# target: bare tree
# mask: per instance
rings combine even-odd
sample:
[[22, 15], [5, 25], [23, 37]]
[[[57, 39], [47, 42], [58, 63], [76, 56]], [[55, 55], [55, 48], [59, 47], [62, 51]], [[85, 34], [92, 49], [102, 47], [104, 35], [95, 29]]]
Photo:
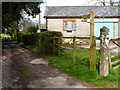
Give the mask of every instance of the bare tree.
[[86, 0], [85, 5], [100, 5], [104, 6], [109, 5], [113, 6], [115, 1], [116, 0]]
[[109, 0], [109, 1], [112, 7], [114, 5], [114, 1], [116, 0]]

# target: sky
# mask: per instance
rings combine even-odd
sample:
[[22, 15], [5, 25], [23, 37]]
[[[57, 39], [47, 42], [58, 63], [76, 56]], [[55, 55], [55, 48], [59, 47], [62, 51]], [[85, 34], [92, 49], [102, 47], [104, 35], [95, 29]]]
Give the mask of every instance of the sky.
[[[79, 6], [92, 5], [101, 5], [100, 1], [105, 1], [103, 0], [44, 0], [45, 3], [44, 3], [40, 5], [41, 9], [41, 23], [45, 23], [45, 18], [44, 20], [43, 16], [44, 18], [45, 6]], [[33, 18], [32, 21], [37, 23], [39, 20], [39, 16], [36, 16], [36, 18]], [[104, 0], [108, 3], [110, 1], [108, 0]], [[120, 1], [120, 0], [114, 0], [115, 2]]]

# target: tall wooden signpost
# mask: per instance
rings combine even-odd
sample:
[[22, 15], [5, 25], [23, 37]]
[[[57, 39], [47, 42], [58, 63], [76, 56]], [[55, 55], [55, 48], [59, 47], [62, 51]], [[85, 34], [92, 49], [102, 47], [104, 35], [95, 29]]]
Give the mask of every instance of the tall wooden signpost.
[[91, 71], [95, 69], [96, 69], [96, 55], [95, 50], [96, 46], [95, 43], [94, 30], [94, 11], [91, 11], [90, 14], [84, 15], [82, 17], [83, 19], [87, 19], [90, 18], [90, 69]]

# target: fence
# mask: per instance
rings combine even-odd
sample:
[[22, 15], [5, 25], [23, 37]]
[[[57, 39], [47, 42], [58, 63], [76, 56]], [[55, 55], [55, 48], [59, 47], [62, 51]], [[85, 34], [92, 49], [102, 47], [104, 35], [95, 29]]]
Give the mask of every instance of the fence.
[[[76, 61], [75, 55], [76, 56], [75, 54], [76, 50], [76, 39], [90, 39], [90, 37], [77, 37], [73, 36], [75, 37], [60, 37], [62, 38], [56, 37], [52, 37], [54, 38], [53, 41], [54, 45], [53, 43], [53, 52], [55, 56], [56, 45], [57, 46], [58, 46], [58, 56], [60, 56], [60, 50], [61, 52], [60, 48], [62, 47], [60, 47], [62, 43], [60, 41], [62, 40], [59, 40], [64, 38], [65, 40], [65, 38], [68, 39], [72, 39], [73, 41], [73, 45], [72, 43], [73, 47], [73, 57], [72, 55], [73, 59], [73, 63], [77, 62]], [[97, 65], [96, 60], [96, 40], [99, 40], [98, 36], [96, 39], [95, 35], [92, 39], [91, 45], [90, 48], [91, 46], [90, 51], [90, 68], [96, 69], [96, 63]], [[58, 43], [56, 44], [55, 43], [57, 38], [59, 38]]]
[[[97, 65], [96, 60], [96, 40], [100, 40], [100, 63], [99, 68], [100, 76], [107, 76], [109, 73], [109, 67], [111, 68], [113, 64], [120, 62], [120, 60], [112, 62], [111, 61], [110, 53], [109, 42], [109, 36], [108, 32], [109, 34], [109, 30], [108, 28], [104, 26], [104, 27], [100, 29], [100, 36], [99, 38], [94, 36], [92, 37], [74, 37], [76, 36], [72, 37], [63, 37], [59, 38], [59, 41], [61, 40], [60, 39], [65, 38], [69, 39], [73, 39], [73, 63], [74, 63], [76, 62], [75, 57], [75, 52], [76, 48], [75, 50], [76, 45], [75, 40], [78, 39], [90, 39], [90, 70], [95, 70], [96, 68], [96, 63]], [[60, 46], [61, 42], [60, 42], [57, 43], [59, 49], [58, 50], [58, 56], [60, 56]], [[55, 39], [59, 37], [54, 37], [54, 41], [52, 42], [55, 42]], [[54, 47], [53, 50], [55, 49], [55, 45], [52, 47]], [[120, 66], [120, 65], [118, 66], [119, 68]]]
[[[120, 39], [120, 38], [117, 38], [109, 41], [115, 44], [115, 46], [111, 48], [110, 47], [110, 52], [116, 49], [118, 49], [118, 51], [117, 55], [115, 54], [114, 53], [114, 57], [118, 57], [119, 53], [120, 44], [119, 44], [115, 41], [119, 41]], [[120, 64], [120, 62], [119, 58], [114, 59], [116, 60], [111, 60], [110, 58], [110, 68], [117, 69], [119, 69], [120, 67], [119, 62]], [[111, 53], [109, 54], [111, 55]], [[110, 56], [110, 57], [111, 57], [112, 56]]]

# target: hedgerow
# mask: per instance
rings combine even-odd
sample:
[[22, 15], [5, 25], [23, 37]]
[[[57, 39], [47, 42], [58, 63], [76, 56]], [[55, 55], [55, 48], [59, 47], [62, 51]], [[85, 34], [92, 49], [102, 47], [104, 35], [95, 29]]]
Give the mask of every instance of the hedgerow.
[[[23, 32], [18, 33], [18, 41], [19, 43], [23, 43], [24, 46], [34, 46], [40, 53], [49, 54], [54, 54], [58, 55], [58, 53], [59, 49], [58, 51], [59, 47], [61, 51], [61, 47], [62, 39], [61, 40], [62, 35], [61, 32], [51, 31], [45, 31], [47, 32], [35, 33], [21, 33]], [[55, 39], [55, 44], [54, 42]], [[55, 38], [56, 37], [58, 38]]]

